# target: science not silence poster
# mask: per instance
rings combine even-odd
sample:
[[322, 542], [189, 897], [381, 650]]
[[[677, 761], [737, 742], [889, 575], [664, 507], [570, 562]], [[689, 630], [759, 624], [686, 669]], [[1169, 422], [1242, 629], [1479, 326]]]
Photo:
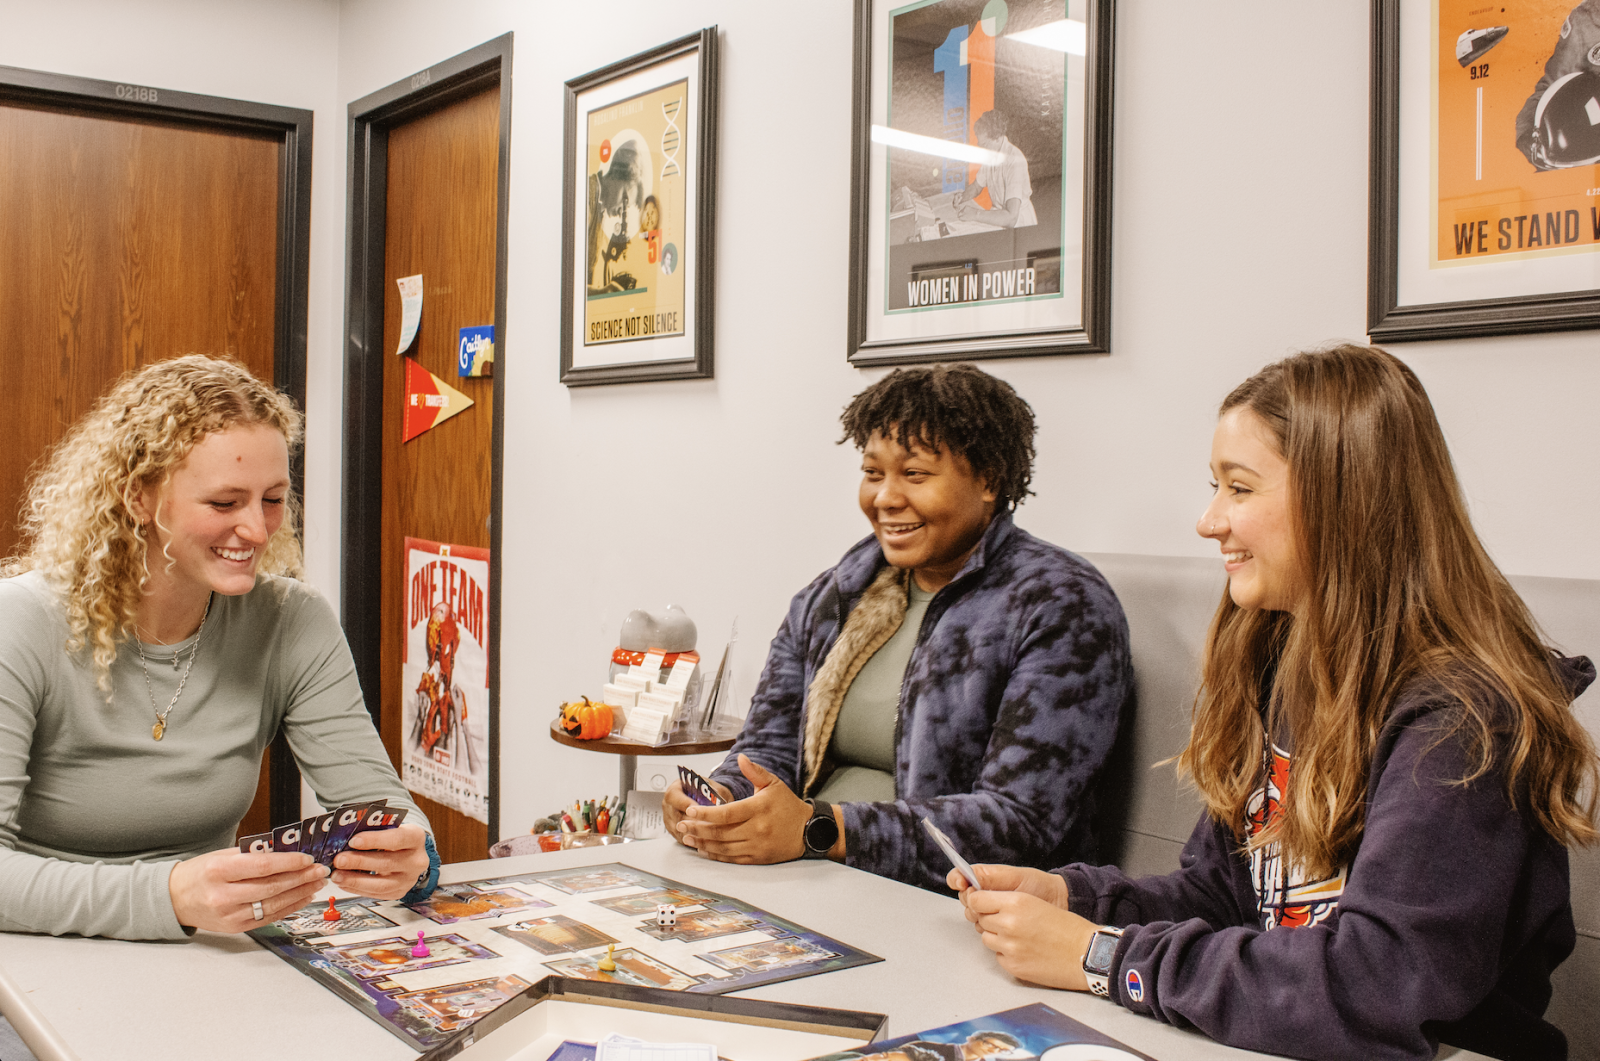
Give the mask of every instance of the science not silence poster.
[[488, 822], [488, 788], [489, 707], [487, 649], [489, 602], [489, 550], [409, 538], [405, 539], [407, 580], [404, 608], [405, 633], [402, 660], [402, 778], [408, 789], [480, 821]]
[[682, 258], [686, 244], [685, 133], [689, 79], [681, 78], [590, 110], [586, 114], [587, 240], [584, 347], [682, 335], [685, 330], [685, 277]]

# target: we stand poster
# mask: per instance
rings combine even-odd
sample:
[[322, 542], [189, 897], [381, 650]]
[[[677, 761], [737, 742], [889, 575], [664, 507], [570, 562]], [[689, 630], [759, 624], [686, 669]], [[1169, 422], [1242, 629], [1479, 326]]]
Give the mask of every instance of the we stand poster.
[[489, 705], [487, 651], [489, 600], [489, 550], [406, 537], [407, 566], [402, 663], [402, 778], [411, 790], [487, 824], [488, 818]]

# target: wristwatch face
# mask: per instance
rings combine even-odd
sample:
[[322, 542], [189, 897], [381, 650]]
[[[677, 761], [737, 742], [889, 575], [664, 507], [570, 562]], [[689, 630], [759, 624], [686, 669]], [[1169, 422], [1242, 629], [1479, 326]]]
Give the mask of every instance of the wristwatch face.
[[1115, 951], [1120, 937], [1098, 931], [1093, 937], [1088, 951], [1083, 960], [1084, 970], [1104, 976], [1109, 973]]
[[819, 855], [827, 853], [838, 840], [838, 826], [830, 808], [825, 815], [818, 815], [809, 820], [804, 830], [804, 841], [808, 851]]

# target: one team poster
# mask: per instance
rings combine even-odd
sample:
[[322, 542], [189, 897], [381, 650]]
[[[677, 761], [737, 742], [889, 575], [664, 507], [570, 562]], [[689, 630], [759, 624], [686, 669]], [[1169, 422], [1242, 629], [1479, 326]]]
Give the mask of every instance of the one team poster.
[[1600, 0], [1523, 0], [1514, 6], [1487, 5], [1477, 0], [1435, 0], [1434, 84], [1435, 88], [1435, 238], [1431, 263], [1435, 269], [1477, 262], [1588, 254], [1600, 251]]
[[877, 134], [888, 138], [888, 225], [885, 288], [887, 312], [912, 311], [964, 303], [1062, 298], [1064, 105], [1068, 84], [1066, 47], [1082, 55], [1083, 22], [1067, 22], [1064, 2], [1051, 0], [921, 0], [890, 11], [888, 129]]
[[404, 539], [407, 561], [403, 616], [405, 626], [402, 659], [402, 778], [408, 789], [480, 821], [488, 821], [489, 707], [487, 653], [489, 601], [489, 550], [408, 538]]
[[689, 81], [685, 78], [591, 110], [586, 117], [585, 169], [588, 186], [586, 218], [587, 240], [584, 345], [589, 346], [685, 334], [685, 289], [682, 259], [686, 236], [686, 134]]

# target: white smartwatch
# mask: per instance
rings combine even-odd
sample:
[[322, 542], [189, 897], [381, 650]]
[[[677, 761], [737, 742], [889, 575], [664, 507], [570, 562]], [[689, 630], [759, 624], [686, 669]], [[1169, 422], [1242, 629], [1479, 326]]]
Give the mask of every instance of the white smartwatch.
[[1082, 960], [1082, 967], [1091, 993], [1101, 997], [1109, 997], [1109, 977], [1116, 948], [1123, 934], [1123, 929], [1107, 926], [1102, 926], [1095, 929]]

